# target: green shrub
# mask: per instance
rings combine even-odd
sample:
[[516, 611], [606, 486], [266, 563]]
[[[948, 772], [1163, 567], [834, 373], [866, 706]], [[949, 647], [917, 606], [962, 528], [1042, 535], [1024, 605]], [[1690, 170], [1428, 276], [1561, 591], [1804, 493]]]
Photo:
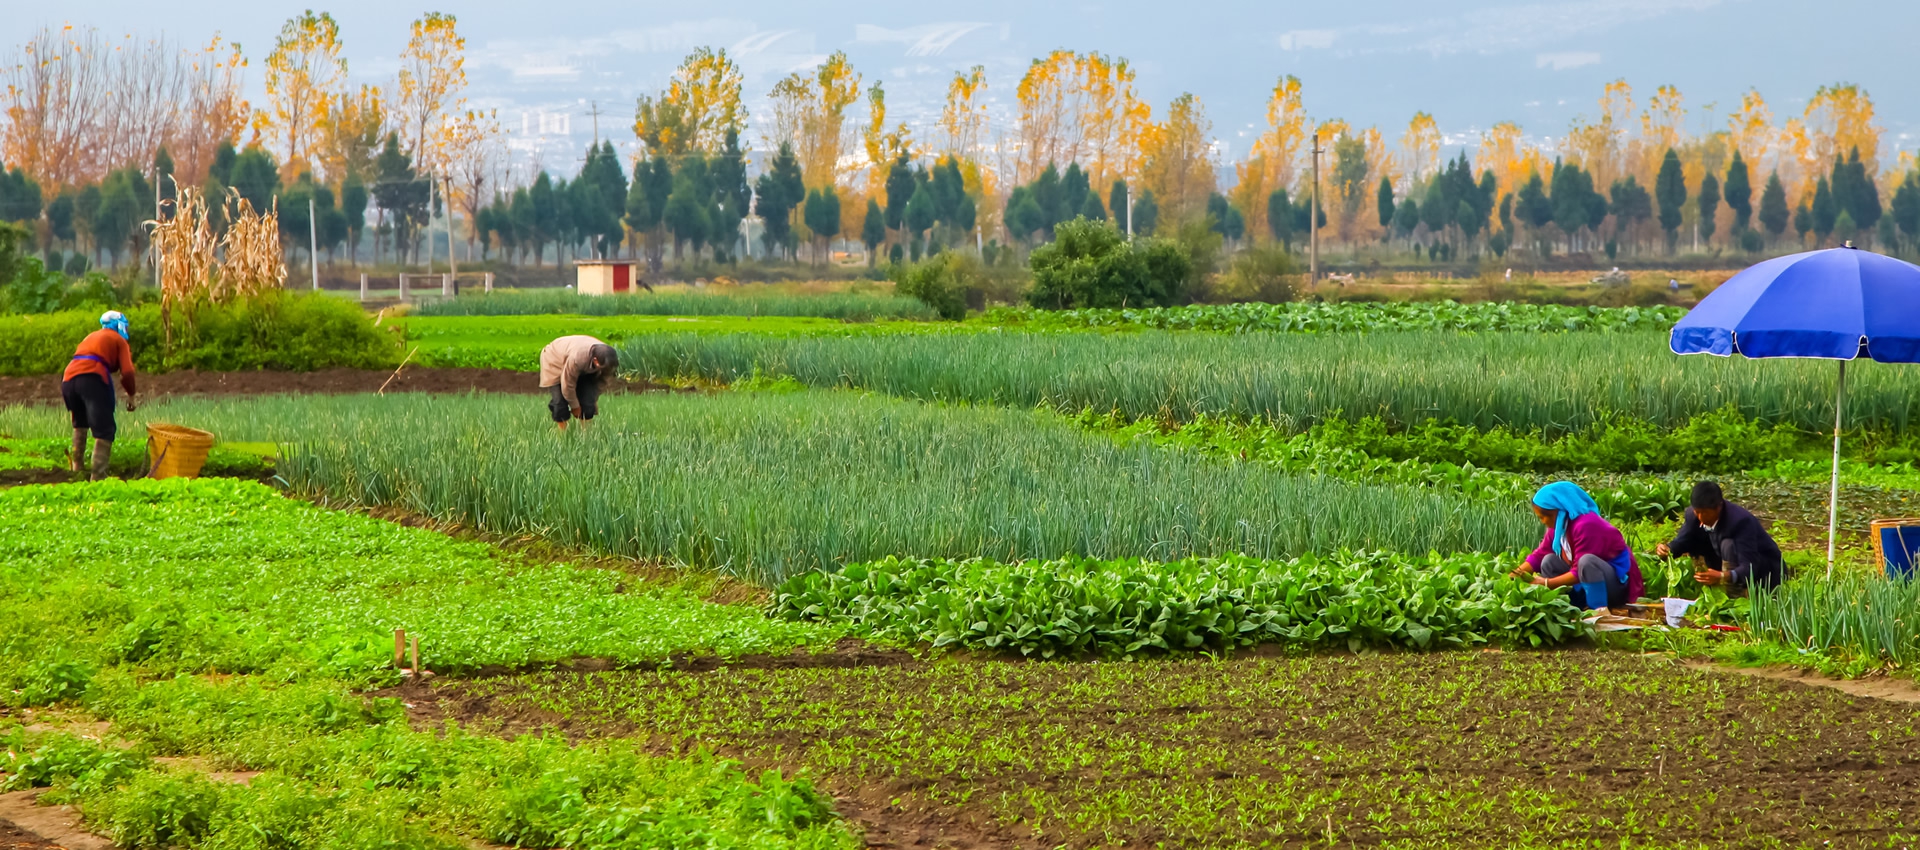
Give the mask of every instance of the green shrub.
[[[328, 295], [275, 293], [259, 298], [225, 305], [206, 305], [178, 318], [172, 347], [167, 349], [158, 306], [146, 305], [129, 310], [134, 357], [142, 371], [170, 371], [179, 369], [308, 371], [327, 368], [385, 368], [398, 363], [400, 350], [396, 337], [378, 328], [358, 305]], [[88, 310], [0, 318], [0, 375], [55, 375], [66, 367], [79, 340], [98, 328], [98, 313]]]
[[944, 251], [926, 260], [903, 269], [897, 288], [898, 292], [918, 299], [928, 305], [943, 319], [958, 320], [965, 317], [967, 306], [967, 291], [978, 271], [978, 261], [957, 253]]
[[1080, 219], [1056, 225], [1054, 241], [1036, 248], [1029, 257], [1034, 286], [1028, 293], [1028, 302], [1037, 307], [1057, 309], [1093, 307], [1135, 307], [1168, 306], [1180, 301], [1193, 263], [1181, 246], [1164, 240], [1140, 239], [1129, 242], [1109, 224]]
[[1280, 246], [1270, 244], [1258, 246], [1241, 253], [1234, 258], [1228, 271], [1213, 284], [1205, 300], [1244, 302], [1284, 303], [1294, 300], [1298, 274], [1290, 253]]

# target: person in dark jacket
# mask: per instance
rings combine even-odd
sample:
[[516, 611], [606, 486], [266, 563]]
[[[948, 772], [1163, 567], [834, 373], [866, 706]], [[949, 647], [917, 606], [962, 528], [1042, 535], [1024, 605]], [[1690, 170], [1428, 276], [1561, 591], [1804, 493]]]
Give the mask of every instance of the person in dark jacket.
[[1682, 528], [1671, 542], [1656, 546], [1655, 553], [1662, 557], [1681, 555], [1691, 556], [1696, 564], [1696, 580], [1702, 585], [1723, 587], [1731, 595], [1743, 595], [1755, 586], [1770, 588], [1777, 586], [1783, 578], [1782, 553], [1758, 519], [1749, 510], [1726, 500], [1718, 483], [1702, 480], [1693, 487], [1690, 507], [1685, 511]]

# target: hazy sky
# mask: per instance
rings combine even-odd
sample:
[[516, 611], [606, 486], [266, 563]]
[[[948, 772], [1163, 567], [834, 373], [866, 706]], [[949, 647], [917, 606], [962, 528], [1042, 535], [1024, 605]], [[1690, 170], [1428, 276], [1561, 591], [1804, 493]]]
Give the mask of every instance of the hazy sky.
[[[469, 46], [470, 101], [495, 108], [523, 145], [540, 146], [549, 169], [572, 172], [571, 155], [593, 135], [587, 103], [598, 101], [602, 135], [628, 144], [634, 96], [659, 89], [681, 57], [699, 44], [728, 48], [746, 71], [750, 110], [776, 78], [844, 48], [867, 81], [884, 80], [893, 113], [916, 124], [932, 119], [955, 70], [986, 65], [996, 121], [1004, 128], [1017, 78], [1030, 59], [1054, 48], [1100, 51], [1132, 60], [1141, 90], [1159, 112], [1171, 97], [1188, 90], [1202, 98], [1229, 160], [1243, 156], [1277, 75], [1299, 75], [1310, 114], [1379, 127], [1396, 140], [1415, 110], [1431, 112], [1450, 139], [1462, 139], [1500, 120], [1516, 120], [1531, 135], [1561, 135], [1575, 116], [1591, 115], [1603, 83], [1623, 76], [1634, 86], [1637, 106], [1661, 83], [1681, 88], [1695, 130], [1720, 125], [1743, 91], [1757, 87], [1780, 117], [1798, 113], [1818, 85], [1847, 80], [1869, 89], [1892, 149], [1920, 148], [1920, 73], [1909, 58], [1920, 29], [1920, 2], [1848, 0], [1586, 0], [1533, 2], [1135, 3], [984, 0], [942, 10], [923, 4], [820, 0], [811, 2], [629, 3], [576, 0], [445, 0], [430, 7], [456, 14]], [[10, 0], [0, 19], [0, 41], [15, 46], [40, 24], [93, 25], [109, 33], [203, 42], [215, 31], [242, 44], [254, 62], [251, 86], [282, 22], [308, 5], [260, 0], [207, 0], [175, 5], [127, 0], [68, 0], [57, 4]], [[390, 79], [410, 21], [428, 4], [344, 0], [320, 5], [341, 23], [353, 76], [369, 83]]]

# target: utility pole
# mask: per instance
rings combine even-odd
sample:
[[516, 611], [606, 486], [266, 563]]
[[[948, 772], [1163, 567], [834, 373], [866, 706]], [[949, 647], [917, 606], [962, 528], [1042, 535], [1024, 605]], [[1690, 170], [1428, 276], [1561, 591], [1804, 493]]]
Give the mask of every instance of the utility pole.
[[1310, 226], [1310, 259], [1309, 286], [1316, 285], [1318, 277], [1318, 243], [1317, 234], [1319, 213], [1318, 208], [1319, 178], [1321, 149], [1319, 132], [1313, 134], [1313, 144], [1311, 149], [1312, 161], [1312, 190], [1310, 196], [1309, 220]]
[[597, 120], [601, 112], [597, 107], [597, 101], [590, 101], [590, 110], [587, 114], [592, 117], [593, 135], [593, 145], [597, 148], [599, 141], [597, 127]]
[[152, 234], [157, 231], [158, 224], [165, 220], [162, 202], [162, 179], [168, 179], [171, 175], [160, 175], [156, 166], [155, 173], [155, 214], [154, 218], [155, 228], [150, 231], [150, 252], [153, 263], [153, 282], [156, 288], [162, 286], [161, 271], [162, 263], [161, 250], [157, 241], [152, 238]]
[[454, 252], [453, 217], [454, 211], [453, 200], [451, 196], [450, 184], [446, 176], [442, 173], [440, 181], [446, 208], [445, 212], [446, 232], [449, 247], [448, 256], [450, 273], [449, 280], [457, 290], [457, 268]]
[[311, 274], [311, 281], [312, 289], [317, 292], [319, 288], [317, 265], [317, 219], [315, 213], [315, 200], [310, 196], [308, 201], [309, 205], [310, 245], [309, 262]]
[[1134, 235], [1133, 226], [1133, 205], [1131, 194], [1131, 184], [1123, 181], [1125, 210], [1126, 232], [1129, 241], [1131, 241]]

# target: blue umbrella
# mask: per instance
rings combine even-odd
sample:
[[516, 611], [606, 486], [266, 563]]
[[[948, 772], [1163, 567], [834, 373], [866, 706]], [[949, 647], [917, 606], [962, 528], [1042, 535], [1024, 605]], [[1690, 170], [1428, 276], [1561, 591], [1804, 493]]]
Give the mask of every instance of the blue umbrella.
[[1739, 272], [1699, 302], [1672, 330], [1669, 347], [1677, 354], [1741, 355], [1752, 358], [1797, 357], [1831, 359], [1839, 362], [1829, 514], [1828, 576], [1832, 574], [1836, 522], [1845, 363], [1862, 355], [1884, 363], [1920, 363], [1920, 266], [1854, 248], [1849, 241], [1845, 247], [1801, 253], [1764, 261]]

